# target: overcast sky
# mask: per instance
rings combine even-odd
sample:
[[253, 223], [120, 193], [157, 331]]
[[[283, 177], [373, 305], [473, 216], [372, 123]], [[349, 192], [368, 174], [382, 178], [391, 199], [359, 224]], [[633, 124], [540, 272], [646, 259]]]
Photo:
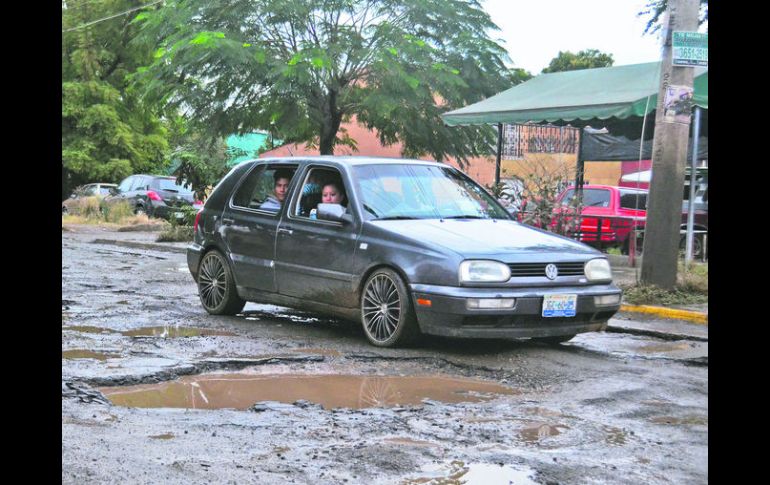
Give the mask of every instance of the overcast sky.
[[501, 30], [492, 34], [492, 39], [499, 39], [508, 52], [514, 67], [522, 68], [535, 75], [539, 74], [561, 50], [575, 53], [587, 49], [597, 49], [604, 53], [612, 54], [615, 66], [656, 61], [660, 59], [660, 42], [658, 33], [642, 35], [648, 18], [635, 15], [644, 7], [646, 0], [481, 0], [482, 5]]

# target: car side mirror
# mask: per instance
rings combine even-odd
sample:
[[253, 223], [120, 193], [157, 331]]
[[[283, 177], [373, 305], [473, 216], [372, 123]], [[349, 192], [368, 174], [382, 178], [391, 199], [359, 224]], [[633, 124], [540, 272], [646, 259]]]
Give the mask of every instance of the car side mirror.
[[317, 207], [317, 215], [318, 219], [327, 220], [345, 223], [352, 223], [353, 219], [352, 215], [346, 212], [346, 208], [339, 204], [319, 203]]
[[109, 188], [108, 190], [110, 195], [115, 195], [119, 193], [119, 190], [116, 188]]

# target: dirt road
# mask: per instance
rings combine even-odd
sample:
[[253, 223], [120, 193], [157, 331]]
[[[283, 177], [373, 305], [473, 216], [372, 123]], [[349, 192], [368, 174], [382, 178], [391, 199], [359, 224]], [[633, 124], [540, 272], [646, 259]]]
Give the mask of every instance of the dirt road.
[[569, 484], [708, 483], [708, 342], [664, 339], [619, 333], [584, 334], [557, 348], [529, 342], [428, 339], [418, 348], [392, 350], [372, 348], [359, 330], [344, 322], [273, 306], [251, 304], [237, 317], [212, 317], [202, 310], [183, 254], [176, 249], [151, 250], [92, 241], [110, 238], [93, 228], [77, 227], [62, 233], [62, 477], [63, 483], [347, 483], [386, 484], [397, 483]]

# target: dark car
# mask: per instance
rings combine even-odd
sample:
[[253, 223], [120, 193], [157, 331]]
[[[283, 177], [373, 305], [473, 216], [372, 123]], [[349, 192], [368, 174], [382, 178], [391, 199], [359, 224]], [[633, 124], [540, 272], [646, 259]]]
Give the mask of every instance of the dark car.
[[215, 188], [195, 220], [193, 243], [188, 247], [187, 258], [204, 309], [212, 314], [237, 314], [248, 301], [275, 304], [333, 315], [361, 323], [368, 340], [376, 346], [392, 346], [408, 342], [421, 334], [458, 337], [501, 338], [536, 337], [554, 343], [568, 340], [578, 333], [603, 330], [620, 306], [621, 290], [612, 283], [609, 263], [604, 255], [586, 245], [518, 223], [485, 190], [461, 172], [445, 164], [427, 161], [349, 157], [316, 157], [252, 160], [235, 167]]
[[183, 218], [183, 213], [179, 210], [185, 207], [201, 207], [202, 203], [195, 199], [192, 190], [188, 187], [177, 183], [175, 177], [137, 174], [127, 177], [113, 190], [111, 194], [103, 199], [102, 205], [107, 207], [120, 202], [127, 202], [136, 214], [147, 214], [148, 216], [169, 219], [173, 216]]
[[80, 207], [83, 199], [89, 197], [103, 198], [110, 194], [110, 190], [116, 188], [117, 184], [101, 183], [91, 183], [79, 187], [75, 189], [68, 199], [62, 202], [62, 214], [78, 214], [80, 211]]

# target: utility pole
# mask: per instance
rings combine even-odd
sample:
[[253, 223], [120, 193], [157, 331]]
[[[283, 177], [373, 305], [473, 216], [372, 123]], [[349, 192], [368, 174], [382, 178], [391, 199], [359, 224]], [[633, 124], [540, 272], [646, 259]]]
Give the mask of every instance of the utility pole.
[[690, 105], [686, 102], [688, 88], [691, 100], [693, 84], [693, 67], [672, 66], [672, 31], [697, 31], [698, 23], [699, 0], [669, 0], [666, 20], [664, 24], [660, 84], [658, 95], [653, 145], [652, 170], [644, 242], [641, 278], [642, 283], [654, 285], [664, 289], [673, 289], [677, 278], [681, 217], [686, 162], [690, 128]]

